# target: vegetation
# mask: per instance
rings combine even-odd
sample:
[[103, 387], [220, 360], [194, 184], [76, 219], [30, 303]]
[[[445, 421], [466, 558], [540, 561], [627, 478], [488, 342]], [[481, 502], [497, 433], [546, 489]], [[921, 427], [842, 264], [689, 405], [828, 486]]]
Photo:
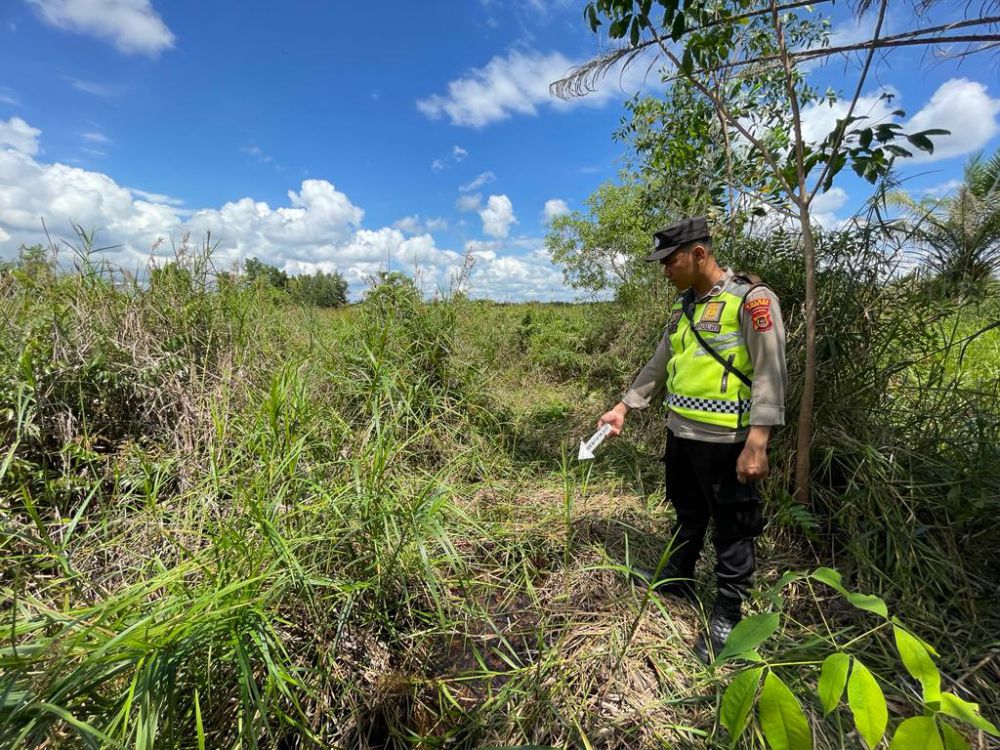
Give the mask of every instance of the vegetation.
[[[900, 45], [931, 45], [949, 41], [973, 43], [962, 55], [991, 48], [999, 38], [995, 17], [979, 16], [967, 5], [963, 21], [936, 29], [918, 24], [912, 30], [889, 37], [883, 33], [889, 0], [855, 2], [859, 13], [873, 8], [875, 22], [868, 40], [846, 47], [830, 46], [829, 19], [811, 13], [810, 3], [742, 0], [697, 0], [690, 2], [639, 0], [591, 0], [583, 12], [592, 33], [606, 22], [608, 38], [622, 41], [622, 46], [583, 64], [550, 87], [558, 97], [584, 96], [615, 64], [632, 62], [649, 50], [662, 62], [661, 79], [670, 91], [664, 105], [679, 116], [659, 132], [669, 136], [658, 144], [644, 139], [650, 129], [633, 121], [644, 116], [641, 108], [636, 109], [630, 132], [647, 164], [659, 164], [687, 176], [698, 174], [690, 167], [715, 163], [719, 168], [702, 170], [725, 183], [713, 188], [698, 178], [682, 183], [682, 201], [670, 201], [685, 214], [690, 214], [690, 201], [709, 198], [714, 206], [726, 205], [731, 238], [739, 237], [747, 196], [752, 214], [767, 206], [795, 225], [804, 269], [805, 311], [805, 359], [797, 422], [795, 497], [808, 505], [811, 489], [814, 404], [817, 380], [817, 248], [810, 207], [819, 193], [829, 191], [846, 165], [872, 185], [889, 177], [895, 159], [913, 156], [912, 148], [933, 153], [933, 137], [949, 133], [936, 128], [907, 134], [899, 121], [906, 114], [898, 109], [882, 122], [869, 122], [855, 111], [878, 52]], [[804, 136], [802, 111], [823, 97], [809, 82], [800, 64], [849, 50], [860, 50], [863, 60], [850, 96], [828, 92], [829, 101], [845, 98], [847, 112], [821, 140], [811, 141]], [[939, 35], [958, 26], [979, 32], [969, 37]], [[913, 9], [917, 16], [935, 3], [914, 2]], [[711, 147], [713, 130], [722, 148]]]
[[347, 303], [348, 282], [336, 271], [329, 273], [319, 270], [309, 274], [302, 274], [290, 277], [286, 272], [276, 267], [262, 262], [254, 257], [249, 257], [244, 264], [244, 275], [246, 279], [288, 293], [292, 299], [303, 304], [329, 308], [341, 306]]
[[1000, 266], [1000, 149], [988, 160], [981, 154], [976, 155], [966, 164], [964, 181], [953, 194], [916, 200], [902, 191], [891, 196], [893, 203], [904, 210], [905, 218], [899, 222], [900, 228], [917, 247], [926, 268], [936, 279], [944, 294], [976, 294], [988, 289]]
[[[891, 123], [869, 127], [847, 117], [823, 144], [805, 144], [795, 128], [797, 107], [818, 96], [794, 70], [824, 30], [771, 9], [739, 17], [747, 2], [716, 2], [722, 19], [703, 17], [706, 3], [648, 2], [597, 0], [586, 13], [636, 49], [681, 40], [676, 84], [665, 99], [636, 99], [619, 133], [632, 159], [622, 184], [602, 186], [582, 212], [555, 220], [547, 243], [572, 284], [615, 299], [578, 305], [500, 305], [463, 296], [427, 302], [401, 273], [380, 274], [358, 304], [346, 306], [346, 283], [337, 273], [295, 277], [250, 257], [240, 275], [214, 273], [210, 245], [181, 251], [143, 283], [99, 260], [91, 237], [82, 233], [71, 268], [59, 268], [46, 247], [28, 248], [0, 269], [0, 734], [0, 748], [305, 748], [502, 747], [661, 748], [984, 748], [997, 746], [1000, 505], [1000, 290], [995, 273], [996, 158], [971, 163], [964, 188], [934, 205], [897, 199], [913, 210], [908, 222], [885, 228], [873, 217], [831, 233], [809, 222], [809, 203], [847, 164], [884, 190], [905, 136]], [[575, 462], [576, 446], [630, 381], [657, 342], [672, 295], [642, 259], [651, 228], [700, 210], [726, 226], [716, 246], [725, 265], [763, 275], [781, 298], [789, 337], [789, 426], [774, 437], [757, 587], [746, 618], [714, 665], [702, 665], [689, 648], [707, 615], [701, 605], [662, 598], [637, 581], [634, 569], [661, 570], [670, 553], [671, 512], [661, 494], [663, 411], [641, 413], [589, 463]], [[916, 268], [892, 266], [917, 239], [931, 254]], [[713, 574], [707, 559], [697, 572], [696, 592], [709, 605]], [[757, 147], [738, 160], [732, 142], [747, 135]], [[864, 54], [892, 45], [878, 26]], [[927, 132], [906, 135], [913, 148], [933, 148]], [[799, 222], [761, 221], [783, 211]], [[703, 178], [723, 172], [723, 190]]]
[[[5, 325], [0, 330], [0, 531], [3, 643], [0, 649], [0, 747], [339, 747], [482, 746], [699, 747], [732, 740], [744, 748], [805, 725], [816, 747], [842, 747], [857, 723], [865, 736], [939, 732], [955, 747], [985, 745], [995, 704], [996, 562], [1000, 428], [1000, 344], [996, 329], [974, 335], [999, 313], [994, 296], [942, 304], [920, 278], [885, 280], [863, 262], [877, 237], [851, 233], [822, 237], [821, 310], [835, 310], [839, 325], [822, 327], [816, 451], [823, 457], [810, 510], [790, 502], [789, 434], [781, 434], [767, 491], [769, 518], [752, 632], [732, 656], [765, 660], [749, 667], [701, 666], [688, 646], [705, 618], [700, 608], [651, 595], [627, 573], [633, 566], [656, 568], [669, 544], [670, 512], [664, 505], [657, 462], [663, 414], [646, 414], [588, 465], [572, 461], [577, 442], [628, 381], [659, 335], [660, 321], [620, 302], [573, 306], [420, 300], [410, 283], [387, 277], [358, 305], [333, 312], [292, 304], [260, 284], [219, 283], [196, 253], [147, 288], [92, 262], [84, 245], [72, 273], [59, 272], [36, 251], [0, 274]], [[789, 311], [793, 381], [801, 370], [801, 273], [792, 242], [778, 235], [725, 250], [745, 268], [764, 262]], [[847, 682], [848, 701], [834, 700], [834, 666]], [[832, 562], [842, 573], [782, 576]], [[712, 575], [707, 564], [697, 585], [707, 604]], [[875, 689], [888, 708], [881, 722]]]

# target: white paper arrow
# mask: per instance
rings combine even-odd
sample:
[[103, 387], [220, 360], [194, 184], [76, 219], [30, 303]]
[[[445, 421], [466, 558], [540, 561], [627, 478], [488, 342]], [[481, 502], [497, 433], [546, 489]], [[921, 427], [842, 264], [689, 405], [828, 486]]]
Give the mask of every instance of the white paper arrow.
[[604, 424], [585, 442], [581, 441], [578, 456], [578, 460], [589, 460], [594, 458], [594, 451], [603, 441], [612, 429], [611, 424]]

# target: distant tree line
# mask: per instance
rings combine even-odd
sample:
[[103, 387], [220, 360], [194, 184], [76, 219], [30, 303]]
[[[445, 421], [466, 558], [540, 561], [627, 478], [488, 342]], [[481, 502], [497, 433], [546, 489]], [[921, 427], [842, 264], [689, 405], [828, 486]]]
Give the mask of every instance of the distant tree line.
[[244, 264], [245, 277], [250, 281], [261, 283], [286, 292], [297, 302], [330, 308], [346, 304], [347, 300], [348, 283], [338, 271], [329, 273], [319, 270], [311, 274], [304, 274], [296, 276], [290, 276], [284, 271], [263, 262], [254, 257], [249, 257]]

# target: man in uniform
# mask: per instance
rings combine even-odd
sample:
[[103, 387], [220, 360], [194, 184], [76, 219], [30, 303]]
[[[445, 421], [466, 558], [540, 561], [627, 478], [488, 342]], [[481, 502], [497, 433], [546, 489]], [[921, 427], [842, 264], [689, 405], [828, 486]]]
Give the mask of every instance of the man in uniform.
[[666, 495], [675, 508], [674, 550], [661, 575], [660, 592], [693, 598], [692, 581], [710, 518], [714, 523], [717, 593], [707, 634], [701, 634], [695, 650], [705, 663], [717, 656], [742, 614], [741, 606], [752, 583], [755, 565], [754, 538], [761, 533], [763, 522], [756, 483], [768, 474], [767, 444], [772, 427], [784, 424], [784, 396], [787, 381], [784, 328], [777, 297], [765, 286], [720, 267], [713, 253], [707, 219], [699, 217], [675, 223], [654, 234], [654, 252], [645, 260], [660, 263], [668, 280], [682, 293], [672, 307], [668, 324], [656, 351], [618, 404], [600, 418], [599, 425], [610, 424], [612, 436], [620, 433], [629, 410], [645, 408], [665, 392], [668, 432], [665, 453]]

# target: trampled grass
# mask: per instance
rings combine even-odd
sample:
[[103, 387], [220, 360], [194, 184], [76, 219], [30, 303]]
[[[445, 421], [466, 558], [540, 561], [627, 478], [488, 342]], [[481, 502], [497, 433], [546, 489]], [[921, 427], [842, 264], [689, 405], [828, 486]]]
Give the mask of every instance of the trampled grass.
[[[719, 718], [721, 695], [740, 666], [704, 667], [690, 649], [705, 616], [702, 607], [653, 595], [629, 570], [657, 567], [670, 541], [671, 513], [663, 501], [657, 456], [662, 415], [636, 415], [628, 436], [605, 445], [593, 464], [575, 463], [575, 447], [626, 381], [644, 343], [624, 341], [624, 332], [657, 330], [613, 306], [500, 306], [461, 299], [425, 304], [403, 288], [385, 287], [351, 309], [323, 312], [296, 307], [266, 288], [216, 284], [207, 265], [144, 289], [86, 264], [73, 275], [19, 269], [0, 276], [0, 436], [0, 591], [0, 747], [274, 748], [311, 747], [713, 747], [728, 742]], [[753, 612], [783, 611], [782, 626], [759, 651], [800, 697], [818, 747], [859, 747], [845, 706], [824, 717], [814, 696], [819, 664], [832, 647], [862, 656], [887, 693], [894, 724], [922, 710], [913, 680], [890, 648], [889, 620], [851, 606], [836, 592], [800, 579], [771, 590], [785, 571], [831, 564], [847, 573], [853, 586], [881, 595], [914, 632], [937, 646], [947, 689], [990, 710], [1000, 702], [995, 567], [996, 454], [996, 393], [979, 374], [995, 364], [996, 330], [970, 344], [960, 365], [953, 347], [940, 368], [900, 368], [893, 405], [861, 432], [833, 419], [821, 423], [816, 507], [796, 513], [784, 501], [788, 459], [776, 452]], [[944, 400], [957, 394], [976, 430], [950, 419], [930, 425], [921, 417], [928, 398]], [[705, 559], [696, 585], [706, 608], [711, 602], [711, 562]], [[963, 730], [973, 746], [988, 747], [987, 733]], [[756, 723], [740, 745], [764, 746]]]

